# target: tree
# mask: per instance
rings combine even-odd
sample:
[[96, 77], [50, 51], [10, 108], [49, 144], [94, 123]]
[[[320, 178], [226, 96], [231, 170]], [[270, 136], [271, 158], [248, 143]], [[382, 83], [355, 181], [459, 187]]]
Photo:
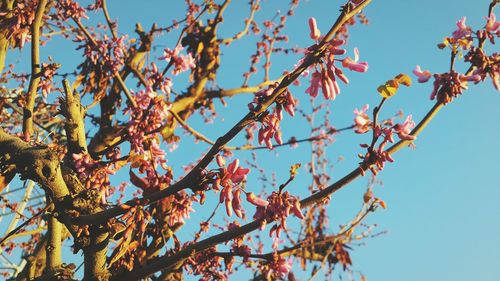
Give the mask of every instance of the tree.
[[[4, 207], [13, 213], [8, 233], [1, 241], [2, 251], [10, 252], [23, 248], [25, 263], [4, 275], [18, 280], [72, 280], [77, 267], [72, 261], [62, 260], [62, 243], [71, 242], [74, 253], [83, 252], [83, 280], [176, 280], [188, 275], [200, 276], [202, 280], [225, 279], [236, 271], [235, 261], [249, 269], [245, 271], [256, 280], [281, 279], [295, 280], [292, 264], [299, 264], [312, 277], [323, 268], [351, 271], [351, 244], [370, 236], [372, 228], [362, 225], [365, 218], [387, 203], [373, 193], [377, 175], [401, 148], [413, 145], [418, 135], [441, 109], [459, 97], [470, 85], [492, 81], [496, 90], [500, 88], [499, 54], [489, 51], [500, 31], [493, 9], [498, 0], [490, 2], [484, 27], [477, 29], [468, 26], [464, 18], [457, 22], [457, 29], [437, 47], [450, 52], [450, 67], [444, 73], [432, 73], [417, 66], [413, 71], [419, 83], [433, 82], [431, 98], [435, 103], [418, 123], [401, 113], [384, 118], [381, 110], [402, 87], [411, 87], [412, 79], [407, 73], [396, 74], [377, 88], [381, 99], [371, 113], [367, 105], [354, 111], [354, 123], [341, 127], [332, 126], [329, 107], [341, 91], [348, 88], [350, 72], [367, 73], [369, 63], [359, 61], [359, 49], [347, 47], [350, 27], [369, 22], [363, 11], [371, 0], [351, 0], [341, 6], [326, 34], [321, 32], [314, 17], [308, 18], [310, 46], [289, 48], [285, 27], [300, 5], [298, 0], [291, 1], [286, 11], [263, 21], [256, 20], [256, 15], [262, 12], [260, 0], [248, 1], [249, 15], [240, 31], [231, 36], [224, 36], [222, 29], [231, 1], [186, 1], [187, 13], [168, 27], [155, 24], [148, 30], [136, 24], [135, 34], [124, 35], [110, 15], [105, 0], [97, 1], [86, 8], [72, 0], [4, 1], [0, 1], [0, 69], [3, 86], [0, 98], [2, 126], [0, 130], [0, 186]], [[371, 177], [360, 211], [337, 232], [328, 227], [328, 206], [333, 194], [362, 176]], [[348, 174], [336, 180], [331, 177], [332, 162], [325, 150], [342, 131], [370, 135], [366, 143], [362, 143], [359, 164]], [[241, 87], [226, 89], [218, 86], [220, 69], [225, 63], [222, 55], [249, 37], [256, 47]], [[263, 150], [270, 154], [277, 149], [290, 150], [301, 143], [311, 143], [310, 160], [303, 166], [299, 163], [287, 166], [275, 163], [274, 170], [289, 170], [286, 178], [270, 177], [258, 163], [254, 151]], [[214, 140], [189, 125], [189, 120], [201, 118], [208, 123], [217, 120], [217, 112], [240, 112], [243, 117]], [[70, 42], [82, 56], [77, 67], [40, 55], [44, 45], [56, 43], [66, 46]], [[209, 149], [185, 167], [170, 158], [170, 151], [182, 142], [194, 145], [191, 136]], [[283, 141], [281, 123], [299, 124], [300, 117], [310, 126], [310, 132]], [[30, 70], [26, 71], [22, 62], [5, 67], [6, 56], [14, 49], [30, 50]], [[290, 60], [298, 56], [295, 66], [274, 77], [276, 70], [271, 70], [271, 59], [288, 56]], [[8, 186], [22, 181], [24, 197], [19, 203], [7, 196], [15, 192]], [[311, 180], [307, 192], [292, 187], [304, 172]], [[244, 93], [253, 94], [253, 99], [243, 106], [229, 98]], [[207, 213], [194, 229], [191, 214], [196, 209]], [[42, 205], [27, 204], [35, 189], [41, 191]], [[105, 24], [93, 25], [90, 18], [102, 13]], [[167, 37], [167, 46], [158, 55], [157, 41]], [[301, 81], [309, 84], [304, 94], [295, 91]], [[458, 71], [458, 62], [468, 68]], [[244, 145], [228, 144], [233, 140]], [[26, 208], [31, 217], [23, 215]], [[25, 221], [16, 227], [21, 218]]]

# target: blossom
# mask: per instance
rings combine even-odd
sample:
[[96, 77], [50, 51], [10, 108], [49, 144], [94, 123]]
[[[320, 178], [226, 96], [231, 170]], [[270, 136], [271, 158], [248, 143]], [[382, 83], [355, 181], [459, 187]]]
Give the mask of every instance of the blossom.
[[440, 102], [444, 104], [451, 102], [454, 98], [463, 93], [463, 89], [464, 90], [468, 88], [468, 81], [469, 77], [458, 73], [454, 71], [449, 72], [440, 74], [434, 74], [434, 78], [435, 80], [433, 84], [433, 90], [430, 97], [432, 101], [435, 97]]
[[307, 93], [312, 97], [316, 97], [321, 86], [322, 79], [322, 75], [318, 72], [317, 71], [312, 74], [310, 82], [310, 86], [306, 89], [306, 93]]
[[29, 41], [30, 28], [33, 23], [35, 16], [36, 8], [38, 4], [36, 1], [15, 1], [15, 4], [10, 13], [13, 16], [5, 17], [3, 11], [0, 15], [2, 19], [0, 22], [0, 30], [5, 33], [5, 38], [11, 38], [10, 46], [13, 48], [23, 48], [25, 43]]
[[[329, 40], [323, 62], [319, 64], [320, 70], [316, 68], [312, 75], [310, 82], [310, 86], [306, 89], [306, 93], [312, 97], [316, 97], [320, 88], [322, 91], [325, 98], [326, 99], [334, 100], [340, 92], [340, 88], [337, 82], [337, 78], [346, 84], [350, 83], [348, 79], [340, 68], [335, 65], [336, 61], [340, 61], [335, 57], [346, 53], [346, 50], [339, 47], [345, 44], [345, 40], [334, 39], [330, 41]], [[342, 60], [342, 66], [351, 70], [361, 72], [366, 72], [368, 68], [368, 63], [364, 62], [358, 62], [359, 58], [359, 52], [357, 48], [354, 49], [355, 56], [354, 60], [348, 57]], [[311, 66], [311, 68], [315, 68], [315, 66]]]
[[366, 72], [368, 69], [368, 63], [366, 62], [359, 62], [358, 64], [359, 56], [359, 50], [356, 48], [354, 48], [354, 51], [355, 57], [353, 61], [350, 57], [345, 58], [342, 62], [342, 66], [351, 70], [351, 71], [362, 72]]
[[261, 126], [258, 133], [258, 144], [265, 144], [269, 149], [273, 149], [272, 139], [274, 138], [276, 142], [280, 145], [283, 143], [282, 136], [280, 129], [280, 122], [282, 118], [281, 108], [275, 108], [271, 114], [268, 114], [262, 119]]
[[[288, 88], [285, 88], [284, 92], [276, 98], [276, 105], [271, 113], [266, 112], [260, 120], [261, 126], [259, 129], [258, 138], [259, 145], [265, 144], [269, 149], [273, 149], [272, 138], [280, 145], [283, 144], [282, 135], [280, 128], [280, 123], [283, 118], [283, 110], [291, 116], [295, 116], [295, 108], [298, 103], [298, 100], [294, 98]], [[253, 101], [248, 104], [250, 110], [255, 110], [274, 93], [274, 90], [278, 87], [279, 83], [275, 83], [267, 88], [256, 93]]]
[[355, 109], [354, 111], [355, 119], [354, 117], [355, 128], [355, 132], [359, 134], [363, 134], [369, 131], [372, 122], [366, 112], [369, 108], [369, 104], [366, 104], [361, 110]]
[[277, 224], [272, 227], [269, 234], [278, 238], [279, 238], [282, 230], [286, 229], [286, 220], [289, 215], [292, 214], [301, 220], [305, 218], [301, 211], [300, 200], [299, 202], [298, 198], [291, 195], [287, 192], [278, 192], [274, 191], [267, 199], [268, 204], [262, 204], [262, 201], [254, 205], [259, 205], [254, 215], [254, 219], [258, 220], [262, 220], [261, 229], [263, 229], [266, 224], [266, 221], [273, 221], [278, 220]]
[[486, 17], [487, 22], [485, 26], [486, 31], [492, 33], [496, 32], [500, 27], [500, 22], [497, 22], [495, 13], [492, 12], [489, 17]]
[[225, 203], [227, 216], [232, 216], [233, 210], [238, 217], [243, 218], [244, 216], [244, 212], [241, 203], [241, 198], [240, 198], [242, 190], [238, 185], [245, 180], [247, 175], [251, 169], [239, 167], [239, 159], [236, 159], [227, 166], [225, 166], [226, 162], [221, 155], [216, 155], [216, 161], [219, 167], [219, 171], [217, 177], [211, 187], [218, 190], [220, 185], [223, 187], [219, 196], [220, 203]]
[[55, 63], [42, 63], [41, 79], [38, 88], [42, 90], [42, 96], [47, 99], [48, 94], [51, 92], [52, 88], [52, 80], [57, 70], [60, 66], [59, 64]]
[[172, 196], [165, 198], [160, 201], [160, 209], [163, 216], [167, 218], [167, 222], [169, 226], [173, 227], [178, 224], [184, 224], [186, 219], [190, 218], [190, 213], [194, 212], [192, 205], [193, 200], [186, 192], [182, 191]]
[[183, 49], [182, 45], [178, 45], [174, 50], [168, 48], [164, 49], [164, 55], [158, 59], [163, 60], [168, 62], [174, 66], [172, 73], [175, 75], [181, 74], [180, 73], [196, 67], [195, 60], [189, 52], [187, 55], [179, 54]]
[[412, 129], [415, 125], [415, 123], [412, 119], [412, 115], [409, 115], [403, 124], [399, 124], [395, 125], [394, 129], [398, 136], [401, 140], [415, 140], [417, 136], [410, 135]]
[[480, 48], [472, 47], [469, 51], [464, 57], [464, 61], [469, 62], [476, 68], [472, 74], [477, 76], [473, 77], [469, 77], [466, 79], [470, 80], [472, 79], [474, 83], [484, 80], [488, 76], [490, 77], [496, 90], [500, 90], [500, 54], [496, 53], [496, 52], [489, 56], [486, 55], [484, 51]]
[[254, 194], [252, 192], [248, 192], [246, 195], [246, 197], [247, 201], [258, 207], [267, 207], [269, 204], [269, 202], [258, 197]]
[[283, 278], [287, 276], [289, 273], [292, 267], [292, 259], [286, 259], [276, 254], [276, 255], [273, 256], [273, 260], [268, 264], [270, 270], [266, 273], [267, 280], [270, 280], [272, 276]]
[[309, 20], [310, 36], [310, 38], [314, 40], [318, 40], [320, 37], [321, 33], [319, 29], [317, 28], [316, 19], [313, 17], [312, 16]]
[[418, 65], [416, 65], [415, 70], [414, 68], [413, 72], [418, 78], [418, 82], [420, 83], [424, 83], [428, 81], [431, 77], [431, 74], [429, 70], [422, 71], [420, 66]]
[[171, 79], [163, 75], [162, 73], [154, 62], [151, 63], [151, 68], [146, 69], [148, 74], [146, 79], [150, 87], [151, 87], [155, 89], [160, 89], [163, 93], [170, 94], [173, 83]]
[[457, 30], [455, 30], [452, 34], [453, 38], [456, 39], [460, 39], [467, 36], [471, 34], [471, 32], [472, 32], [470, 27], [466, 26], [465, 21], [466, 21], [466, 17], [464, 16], [461, 20], [457, 21], [456, 26], [457, 24]]
[[108, 164], [103, 164], [91, 158], [91, 156], [87, 153], [82, 153], [76, 154], [72, 154], [73, 161], [75, 170], [77, 173], [79, 178], [84, 185], [88, 189], [98, 189], [101, 197], [101, 203], [106, 204], [106, 197], [109, 196], [109, 188], [110, 184], [109, 175], [115, 174], [115, 170]]

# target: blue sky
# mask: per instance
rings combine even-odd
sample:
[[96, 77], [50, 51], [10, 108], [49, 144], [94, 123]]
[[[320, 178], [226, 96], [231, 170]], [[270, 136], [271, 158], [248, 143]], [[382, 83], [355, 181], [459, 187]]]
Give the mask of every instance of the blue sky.
[[[370, 216], [366, 223], [379, 225], [376, 231], [389, 231], [386, 235], [364, 241], [367, 245], [354, 248], [353, 255], [354, 270], [361, 270], [369, 280], [396, 281], [402, 280], [455, 281], [469, 280], [496, 281], [500, 279], [500, 186], [498, 182], [500, 130], [498, 112], [500, 97], [489, 81], [481, 85], [471, 87], [464, 95], [445, 107], [416, 141], [416, 149], [405, 149], [395, 155], [396, 163], [387, 165], [378, 178], [384, 185], [375, 189], [375, 194], [385, 200], [389, 207]], [[410, 74], [416, 64], [433, 72], [444, 72], [448, 69], [449, 53], [435, 47], [455, 29], [455, 22], [463, 16], [467, 16], [467, 23], [476, 28], [483, 26], [489, 0], [464, 1], [450, 1], [431, 0], [409, 1], [375, 1], [365, 10], [370, 22], [368, 26], [356, 26], [352, 28], [347, 52], [352, 53], [352, 48], [359, 47], [362, 61], [368, 61], [370, 66], [368, 73], [361, 74], [348, 72], [351, 84], [342, 86], [342, 93], [330, 106], [332, 123], [339, 128], [352, 123], [352, 110], [368, 103], [373, 106], [380, 100], [375, 87], [401, 72]], [[140, 4], [136, 1], [109, 1], [110, 17], [118, 19], [120, 33], [131, 33], [135, 23], [140, 21], [146, 29], [154, 22], [164, 26], [184, 16], [182, 1], [149, 1]], [[294, 17], [290, 19], [286, 31], [290, 38], [289, 46], [305, 47], [312, 43], [308, 36], [307, 18], [316, 17], [320, 29], [325, 33], [337, 17], [340, 1], [309, 0], [302, 2]], [[249, 57], [254, 51], [254, 38], [223, 48], [222, 66], [216, 84], [227, 89], [241, 85], [243, 72], [248, 68]], [[402, 90], [386, 104], [382, 116], [390, 116], [400, 109], [419, 121], [434, 103], [429, 98], [431, 83], [415, 84], [411, 88]], [[205, 124], [197, 117], [190, 119], [189, 124], [213, 139], [230, 128], [246, 112], [246, 105], [252, 98], [249, 94], [226, 100], [230, 106], [224, 109], [218, 101], [219, 116], [214, 124]], [[347, 188], [335, 194], [329, 212], [332, 230], [353, 216], [359, 207], [369, 178], [365, 177], [357, 180]], [[310, 145], [302, 145], [296, 150], [280, 149], [258, 152], [258, 159], [269, 176], [275, 171], [278, 180], [286, 179], [289, 165], [299, 162], [305, 164], [310, 154]], [[347, 132], [337, 136], [334, 144], [327, 151], [332, 160], [342, 156], [346, 159], [335, 165], [332, 175], [333, 180], [339, 179], [356, 166], [360, 143], [366, 142], [368, 136], [360, 136]], [[169, 154], [169, 164], [174, 166], [177, 176], [182, 175], [180, 167], [198, 158], [209, 147], [203, 143], [193, 144], [193, 139], [187, 135], [177, 151]], [[246, 1], [235, 1], [229, 8], [221, 29], [222, 34], [231, 35], [239, 31], [248, 12]], [[42, 58], [50, 54], [65, 67], [73, 68], [80, 58], [71, 52], [57, 53], [62, 48], [61, 41], [55, 41], [42, 50]], [[284, 139], [294, 136], [307, 138], [309, 130], [302, 121], [286, 117], [283, 126]], [[257, 15], [257, 20], [268, 18], [278, 10], [287, 11], [288, 0], [262, 0], [262, 13]], [[277, 77], [285, 70], [290, 70], [299, 57], [289, 56], [274, 59], [271, 77]], [[290, 188], [290, 192], [304, 196], [310, 180], [303, 169]], [[303, 79], [301, 87], [290, 88], [307, 110], [307, 97], [304, 93], [308, 79]], [[162, 47], [173, 47], [177, 38], [174, 33], [156, 41]], [[180, 91], [185, 87], [186, 76], [174, 79], [174, 89]], [[198, 222], [189, 222], [182, 232], [190, 236]], [[193, 220], [206, 218], [207, 214], [203, 209], [192, 215]], [[26, 59], [29, 53], [12, 53], [11, 59]], [[249, 152], [236, 152], [238, 158], [249, 159]], [[258, 74], [252, 83], [261, 82]], [[234, 140], [234, 144], [242, 143], [242, 138]], [[151, 59], [162, 55], [158, 51]], [[256, 172], [250, 178], [255, 180]]]

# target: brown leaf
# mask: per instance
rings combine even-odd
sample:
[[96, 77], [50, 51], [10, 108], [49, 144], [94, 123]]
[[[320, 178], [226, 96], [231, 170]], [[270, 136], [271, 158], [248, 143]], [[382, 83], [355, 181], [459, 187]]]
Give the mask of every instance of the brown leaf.
[[0, 192], [11, 182], [15, 175], [16, 174], [14, 169], [8, 169], [8, 170], [1, 173], [0, 174]]

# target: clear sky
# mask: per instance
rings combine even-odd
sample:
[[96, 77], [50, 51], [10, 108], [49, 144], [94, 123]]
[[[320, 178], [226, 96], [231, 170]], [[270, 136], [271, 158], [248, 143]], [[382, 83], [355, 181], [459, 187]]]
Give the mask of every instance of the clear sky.
[[[366, 240], [366, 245], [353, 248], [353, 269], [362, 271], [368, 280], [389, 281], [467, 281], [471, 280], [500, 281], [500, 185], [498, 179], [500, 164], [500, 130], [498, 112], [500, 97], [488, 80], [484, 85], [471, 87], [464, 95], [445, 107], [416, 141], [416, 149], [404, 149], [394, 156], [396, 162], [387, 166], [378, 178], [384, 185], [376, 188], [375, 193], [387, 202], [389, 209], [376, 211], [366, 222], [379, 224], [376, 231], [389, 231], [386, 235]], [[352, 124], [352, 110], [368, 103], [373, 107], [380, 100], [375, 87], [401, 72], [410, 74], [417, 63], [432, 72], [445, 72], [449, 66], [449, 52], [440, 50], [435, 46], [455, 29], [455, 22], [466, 15], [468, 24], [475, 28], [483, 27], [489, 1], [485, 0], [466, 1], [420, 0], [374, 0], [365, 11], [370, 21], [368, 26], [358, 25], [352, 28], [348, 51], [352, 54], [352, 48], [359, 47], [361, 60], [369, 62], [369, 72], [362, 74], [347, 72], [352, 84], [343, 87], [340, 96], [330, 105], [332, 122], [338, 127]], [[146, 29], [154, 22], [164, 26], [184, 16], [183, 1], [156, 1], [108, 0], [111, 16], [118, 19], [120, 33], [132, 33], [135, 23], [140, 21]], [[290, 40], [288, 46], [306, 47], [312, 43], [308, 35], [307, 18], [315, 16], [321, 31], [326, 32], [337, 17], [341, 1], [307, 0], [302, 2], [286, 28]], [[254, 41], [248, 40], [223, 49], [222, 66], [216, 84], [227, 89], [241, 85], [243, 72], [248, 68], [249, 57], [255, 50]], [[428, 99], [433, 84], [414, 84], [411, 88], [402, 90], [388, 102], [382, 115], [388, 117], [400, 109], [419, 121], [434, 103]], [[333, 230], [353, 216], [359, 207], [369, 178], [364, 176], [334, 195], [329, 213]], [[190, 118], [190, 125], [213, 139], [231, 127], [246, 111], [246, 105], [252, 98], [249, 94], [227, 100], [229, 106], [225, 109], [218, 101], [219, 116], [214, 124], [205, 124], [198, 118]], [[258, 152], [259, 161], [269, 175], [275, 171], [278, 180], [285, 180], [290, 165], [299, 162], [305, 164], [310, 156], [310, 145], [301, 145], [297, 150], [277, 149], [273, 152], [263, 151]], [[360, 143], [366, 142], [368, 136], [360, 136], [347, 132], [337, 136], [335, 142], [327, 152], [333, 160], [341, 156], [346, 159], [337, 164], [331, 176], [334, 182], [356, 166]], [[176, 168], [176, 177], [182, 174], [180, 168], [201, 155], [208, 147], [205, 143], [192, 144], [193, 139], [187, 136], [177, 150], [169, 154], [169, 164]], [[231, 35], [240, 29], [248, 12], [247, 1], [233, 0], [221, 29], [222, 34]], [[302, 121], [284, 117], [283, 132], [285, 140], [292, 136], [309, 137], [309, 130]], [[289, 0], [262, 0], [262, 13], [257, 15], [257, 20], [268, 18], [278, 10], [287, 11]], [[274, 60], [271, 77], [277, 78], [283, 71], [292, 69], [298, 57], [292, 56]], [[293, 184], [289, 192], [304, 195], [310, 181], [305, 170], [301, 170], [301, 175]], [[67, 52], [53, 55], [69, 68], [75, 67], [75, 53]], [[290, 88], [295, 96], [300, 98], [304, 107], [308, 104], [305, 92], [308, 79], [303, 79], [301, 87]], [[174, 47], [177, 36], [168, 36], [156, 42], [162, 47]], [[196, 223], [188, 223], [182, 233], [192, 235]], [[55, 43], [43, 50], [45, 57], [55, 51]], [[174, 79], [174, 89], [180, 91], [186, 84]], [[249, 159], [249, 152], [236, 152], [238, 158]], [[207, 213], [199, 210], [192, 218], [206, 218]], [[259, 74], [252, 82], [261, 82]], [[250, 181], [258, 176], [254, 170]], [[236, 139], [234, 144], [242, 143], [242, 139]], [[162, 55], [159, 51], [151, 59]]]

